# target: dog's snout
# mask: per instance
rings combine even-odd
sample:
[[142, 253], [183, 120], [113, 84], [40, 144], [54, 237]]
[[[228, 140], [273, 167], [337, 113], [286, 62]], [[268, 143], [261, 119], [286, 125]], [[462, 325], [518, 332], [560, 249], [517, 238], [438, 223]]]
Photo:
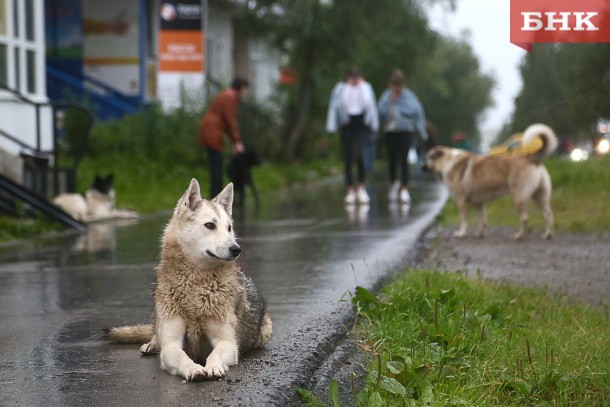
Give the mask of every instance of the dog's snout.
[[240, 245], [234, 244], [229, 249], [230, 252], [233, 257], [236, 257], [240, 255], [241, 251]]

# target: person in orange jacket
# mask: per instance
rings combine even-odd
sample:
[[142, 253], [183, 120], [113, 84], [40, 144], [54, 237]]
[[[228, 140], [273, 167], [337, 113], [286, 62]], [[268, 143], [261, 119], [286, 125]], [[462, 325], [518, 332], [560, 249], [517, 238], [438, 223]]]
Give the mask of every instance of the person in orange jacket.
[[231, 87], [221, 92], [215, 97], [206, 113], [204, 114], [199, 127], [199, 142], [206, 148], [208, 152], [210, 167], [210, 179], [211, 183], [210, 194], [210, 198], [217, 196], [222, 191], [223, 185], [223, 154], [225, 147], [225, 134], [228, 134], [233, 144], [232, 149], [234, 154], [242, 154], [245, 150], [241, 137], [238, 124], [238, 110], [240, 101], [248, 92], [249, 84], [246, 79], [239, 77], [235, 77], [232, 82]]

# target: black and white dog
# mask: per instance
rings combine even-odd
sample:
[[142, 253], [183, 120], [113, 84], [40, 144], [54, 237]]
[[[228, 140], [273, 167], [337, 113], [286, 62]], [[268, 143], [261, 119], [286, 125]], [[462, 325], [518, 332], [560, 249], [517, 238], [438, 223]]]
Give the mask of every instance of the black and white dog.
[[53, 203], [74, 218], [86, 222], [91, 222], [95, 221], [119, 218], [137, 218], [138, 214], [132, 211], [115, 208], [115, 191], [113, 187], [113, 174], [109, 174], [105, 177], [96, 175], [93, 183], [89, 189], [83, 195], [76, 193], [64, 193], [59, 195], [53, 199]]

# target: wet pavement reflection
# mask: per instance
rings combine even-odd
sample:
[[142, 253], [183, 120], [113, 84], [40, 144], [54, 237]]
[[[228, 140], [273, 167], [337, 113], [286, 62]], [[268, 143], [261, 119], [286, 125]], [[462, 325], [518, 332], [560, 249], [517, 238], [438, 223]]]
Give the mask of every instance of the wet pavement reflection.
[[[0, 246], [0, 405], [47, 406], [92, 405], [148, 405], [197, 404], [244, 405], [273, 393], [272, 385], [246, 396], [234, 380], [230, 399], [226, 399], [228, 390], [221, 385], [203, 384], [206, 390], [203, 395], [195, 384], [187, 386], [159, 369], [158, 358], [139, 358], [137, 347], [106, 345], [96, 335], [104, 327], [149, 322], [152, 310], [151, 291], [154, 265], [158, 258], [159, 238], [170, 213], [165, 212], [134, 221], [94, 224], [85, 234], [69, 233]], [[412, 252], [418, 236], [445, 203], [446, 191], [439, 185], [419, 176], [412, 187], [413, 205], [387, 204], [385, 184], [368, 187], [372, 200], [370, 205], [345, 208], [342, 203], [343, 187], [338, 179], [313, 186], [305, 186], [264, 196], [259, 211], [250, 206], [234, 212], [235, 226], [243, 252], [240, 262], [267, 299], [274, 324], [274, 336], [267, 349], [245, 359], [236, 372], [252, 378], [258, 368], [255, 362], [265, 359], [284, 377], [293, 364], [281, 360], [298, 358], [299, 350], [292, 356], [284, 349], [293, 348], [304, 325], [318, 318], [332, 321], [332, 313], [357, 285], [370, 287]]]

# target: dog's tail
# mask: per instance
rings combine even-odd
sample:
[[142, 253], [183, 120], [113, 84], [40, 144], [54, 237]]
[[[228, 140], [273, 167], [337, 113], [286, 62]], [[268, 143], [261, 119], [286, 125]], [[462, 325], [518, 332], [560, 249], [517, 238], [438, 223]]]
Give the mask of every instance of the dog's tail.
[[550, 127], [544, 124], [531, 124], [523, 133], [523, 145], [527, 144], [537, 137], [540, 137], [543, 143], [542, 148], [537, 152], [529, 156], [530, 160], [538, 164], [551, 155], [556, 149], [558, 144], [556, 135]]
[[152, 323], [147, 325], [139, 325], [116, 327], [105, 330], [105, 338], [112, 343], [133, 344], [141, 344], [150, 342], [154, 334], [154, 329]]

